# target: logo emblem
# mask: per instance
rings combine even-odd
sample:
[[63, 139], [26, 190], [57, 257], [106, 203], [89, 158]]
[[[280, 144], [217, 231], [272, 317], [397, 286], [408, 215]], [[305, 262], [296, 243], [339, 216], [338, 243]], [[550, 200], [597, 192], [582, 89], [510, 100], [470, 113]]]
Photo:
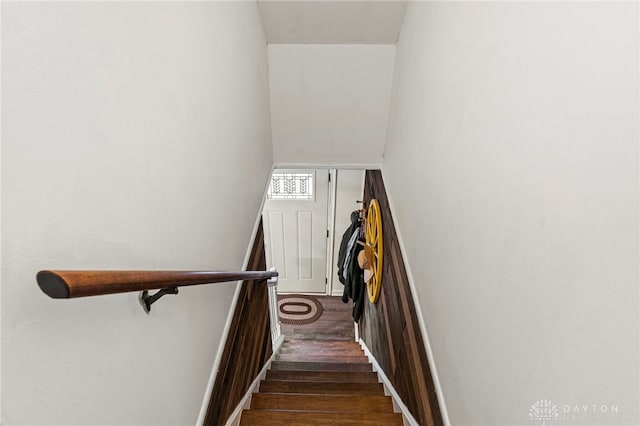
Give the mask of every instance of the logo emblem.
[[556, 405], [552, 401], [548, 400], [539, 400], [532, 404], [529, 410], [529, 415], [532, 420], [537, 421], [542, 421], [542, 426], [545, 426], [546, 422], [551, 420], [555, 420], [559, 415], [558, 409]]

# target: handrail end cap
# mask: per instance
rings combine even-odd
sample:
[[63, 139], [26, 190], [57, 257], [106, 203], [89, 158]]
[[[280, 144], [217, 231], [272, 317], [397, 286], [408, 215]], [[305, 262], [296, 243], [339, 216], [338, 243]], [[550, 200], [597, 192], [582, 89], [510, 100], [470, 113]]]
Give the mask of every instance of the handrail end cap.
[[68, 286], [64, 279], [54, 272], [50, 271], [40, 271], [37, 275], [37, 281], [40, 288], [43, 292], [52, 298], [57, 299], [63, 299], [70, 298], [70, 291]]

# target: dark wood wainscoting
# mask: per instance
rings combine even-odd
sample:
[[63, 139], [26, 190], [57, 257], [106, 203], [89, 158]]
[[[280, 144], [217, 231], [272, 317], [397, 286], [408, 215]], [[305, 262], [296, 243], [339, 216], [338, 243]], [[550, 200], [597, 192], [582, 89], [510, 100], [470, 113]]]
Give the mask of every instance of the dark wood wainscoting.
[[366, 202], [373, 198], [377, 199], [380, 206], [383, 225], [384, 258], [382, 287], [379, 301], [373, 306], [366, 297], [363, 317], [359, 324], [361, 336], [391, 381], [396, 390], [415, 418], [422, 425], [442, 425], [443, 421], [439, 407], [431, 373], [401, 250], [398, 241], [381, 173], [379, 170], [367, 170], [365, 180], [364, 198]]
[[[216, 379], [204, 423], [208, 426], [223, 425], [249, 388], [251, 384], [272, 354], [268, 304], [268, 290], [265, 281], [245, 281], [242, 285]], [[254, 242], [247, 270], [265, 270], [266, 266], [264, 246], [264, 236], [262, 223], [260, 223]]]

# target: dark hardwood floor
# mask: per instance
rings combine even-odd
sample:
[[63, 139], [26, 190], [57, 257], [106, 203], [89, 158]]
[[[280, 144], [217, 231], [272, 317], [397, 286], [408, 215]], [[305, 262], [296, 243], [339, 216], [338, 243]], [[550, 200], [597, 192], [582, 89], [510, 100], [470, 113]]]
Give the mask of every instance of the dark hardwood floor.
[[352, 305], [351, 301], [346, 304], [342, 302], [340, 297], [336, 296], [315, 296], [323, 306], [323, 314], [318, 320], [310, 324], [302, 325], [290, 325], [282, 323], [281, 326], [282, 333], [289, 339], [316, 340], [341, 340], [354, 341], [355, 338], [354, 325], [352, 317]]

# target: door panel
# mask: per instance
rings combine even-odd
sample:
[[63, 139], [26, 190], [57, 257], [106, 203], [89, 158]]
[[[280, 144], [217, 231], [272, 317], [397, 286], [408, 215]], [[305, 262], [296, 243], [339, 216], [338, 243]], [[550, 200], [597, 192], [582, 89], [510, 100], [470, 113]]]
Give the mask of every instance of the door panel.
[[312, 260], [313, 252], [312, 248], [313, 244], [313, 237], [312, 222], [313, 212], [309, 211], [298, 211], [298, 278], [307, 280], [312, 279], [313, 264]]
[[[263, 218], [265, 225], [265, 247], [268, 267], [276, 267], [279, 273], [279, 292], [326, 293], [326, 253], [328, 210], [328, 170], [313, 170], [314, 177], [311, 189], [312, 199], [267, 199], [263, 212]], [[281, 180], [281, 188], [303, 188], [300, 183], [293, 184]], [[310, 171], [277, 170], [273, 173], [293, 173]]]

